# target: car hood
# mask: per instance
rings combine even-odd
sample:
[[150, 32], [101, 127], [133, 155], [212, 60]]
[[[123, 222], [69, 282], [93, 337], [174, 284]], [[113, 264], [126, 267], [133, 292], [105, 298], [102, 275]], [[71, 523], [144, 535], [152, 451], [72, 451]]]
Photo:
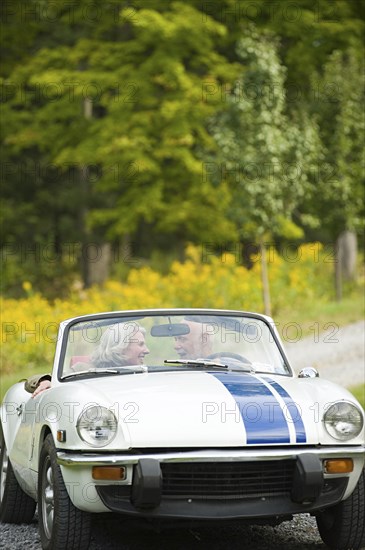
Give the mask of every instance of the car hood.
[[289, 377], [218, 371], [211, 372], [191, 371], [173, 371], [105, 377], [62, 385], [74, 390], [78, 396], [87, 395], [89, 403], [98, 403], [113, 410], [119, 421], [120, 431], [115, 440], [108, 446], [108, 450], [120, 448], [197, 447], [232, 447], [272, 445], [309, 445], [330, 443], [321, 421], [330, 393], [332, 401], [350, 396], [344, 389], [329, 382], [318, 379], [300, 379]]

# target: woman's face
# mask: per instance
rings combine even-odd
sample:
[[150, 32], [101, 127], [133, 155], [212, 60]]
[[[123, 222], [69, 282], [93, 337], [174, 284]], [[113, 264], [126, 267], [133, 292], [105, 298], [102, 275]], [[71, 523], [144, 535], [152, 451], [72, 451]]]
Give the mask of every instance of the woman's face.
[[145, 341], [145, 335], [140, 331], [134, 333], [131, 339], [132, 340], [128, 345], [124, 352], [125, 360], [128, 365], [136, 365], [144, 363], [144, 356], [150, 353]]

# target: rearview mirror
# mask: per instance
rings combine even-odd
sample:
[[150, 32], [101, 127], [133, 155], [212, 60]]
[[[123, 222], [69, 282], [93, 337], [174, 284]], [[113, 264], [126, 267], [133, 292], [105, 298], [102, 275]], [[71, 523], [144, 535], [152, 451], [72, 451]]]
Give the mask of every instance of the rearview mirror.
[[171, 323], [169, 324], [156, 325], [151, 328], [151, 336], [156, 337], [174, 337], [184, 335], [190, 333], [190, 329], [188, 325], [183, 323]]

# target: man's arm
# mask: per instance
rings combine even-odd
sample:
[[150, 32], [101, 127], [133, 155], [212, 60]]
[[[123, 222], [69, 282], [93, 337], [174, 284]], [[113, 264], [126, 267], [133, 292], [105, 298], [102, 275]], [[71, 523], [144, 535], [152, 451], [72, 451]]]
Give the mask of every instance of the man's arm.
[[[28, 378], [25, 382], [24, 387], [26, 391], [33, 394], [40, 386], [41, 382], [45, 381], [49, 381], [49, 385], [48, 385], [42, 389], [47, 389], [47, 387], [50, 387], [51, 375], [49, 374], [44, 374], [42, 375], [34, 375]], [[40, 392], [36, 392], [36, 394], [38, 393]]]

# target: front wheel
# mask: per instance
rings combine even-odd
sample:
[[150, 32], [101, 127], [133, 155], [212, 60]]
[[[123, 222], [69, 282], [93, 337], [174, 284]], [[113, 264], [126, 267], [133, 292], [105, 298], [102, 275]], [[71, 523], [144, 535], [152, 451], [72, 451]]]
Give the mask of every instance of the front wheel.
[[24, 492], [16, 479], [8, 454], [2, 429], [0, 425], [0, 522], [5, 523], [13, 523], [18, 524], [31, 522], [35, 513], [36, 503], [33, 499]]
[[54, 442], [51, 433], [46, 437], [41, 451], [40, 460], [38, 489], [39, 527], [42, 546], [43, 550], [87, 550], [89, 546], [91, 530], [90, 514], [77, 509], [72, 503], [67, 492], [57, 460]]
[[365, 546], [365, 475], [363, 470], [357, 485], [350, 497], [334, 506], [327, 509], [317, 516], [317, 524], [319, 532], [324, 543], [333, 550], [359, 550]]

